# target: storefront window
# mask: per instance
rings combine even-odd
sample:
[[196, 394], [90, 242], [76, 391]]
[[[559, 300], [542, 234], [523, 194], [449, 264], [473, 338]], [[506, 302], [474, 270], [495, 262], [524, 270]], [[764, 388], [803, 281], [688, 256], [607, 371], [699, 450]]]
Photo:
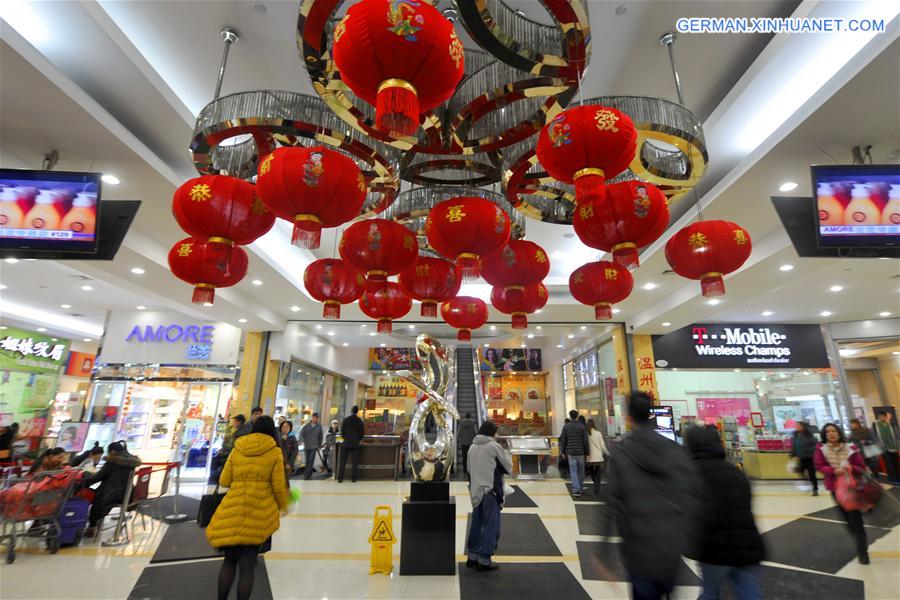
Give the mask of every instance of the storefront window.
[[498, 434], [502, 436], [513, 435], [548, 435], [552, 434], [549, 416], [549, 400], [545, 374], [537, 372], [525, 373], [517, 373], [505, 371], [483, 372], [481, 378], [484, 397], [486, 401], [489, 418], [498, 426]]
[[622, 416], [620, 403], [617, 399], [616, 357], [612, 339], [576, 358], [572, 365], [572, 374], [574, 381], [575, 408], [586, 419], [593, 419], [597, 428], [606, 436], [615, 436], [620, 430], [619, 421]]

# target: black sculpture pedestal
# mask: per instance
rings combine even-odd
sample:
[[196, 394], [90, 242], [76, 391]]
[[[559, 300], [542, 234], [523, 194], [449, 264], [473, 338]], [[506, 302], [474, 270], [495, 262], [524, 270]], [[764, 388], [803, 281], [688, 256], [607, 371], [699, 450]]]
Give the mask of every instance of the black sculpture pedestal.
[[449, 495], [450, 482], [412, 482], [410, 496], [403, 501], [400, 570], [400, 575], [454, 575], [456, 571], [455, 542], [456, 520], [455, 499]]

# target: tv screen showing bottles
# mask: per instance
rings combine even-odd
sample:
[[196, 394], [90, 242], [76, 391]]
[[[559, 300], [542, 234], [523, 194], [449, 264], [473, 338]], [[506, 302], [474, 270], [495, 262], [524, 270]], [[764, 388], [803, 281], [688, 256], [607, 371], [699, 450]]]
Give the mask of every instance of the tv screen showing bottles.
[[65, 172], [7, 169], [0, 169], [0, 248], [8, 250], [59, 250], [93, 252], [97, 246], [97, 229], [101, 188], [100, 173]]
[[818, 245], [821, 248], [858, 247], [887, 247], [900, 245], [900, 165], [832, 165], [812, 167], [812, 172]]

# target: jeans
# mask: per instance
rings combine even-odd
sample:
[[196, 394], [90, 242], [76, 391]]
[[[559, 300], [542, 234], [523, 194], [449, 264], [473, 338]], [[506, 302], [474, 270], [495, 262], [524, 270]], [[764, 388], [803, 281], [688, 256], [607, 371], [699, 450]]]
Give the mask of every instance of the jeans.
[[753, 565], [740, 567], [724, 565], [714, 565], [701, 563], [702, 585], [702, 591], [699, 600], [719, 600], [722, 591], [726, 581], [730, 582], [735, 597], [739, 600], [758, 600], [762, 597], [759, 582], [759, 565]]
[[839, 510], [847, 523], [852, 536], [853, 536], [857, 547], [857, 552], [859, 557], [868, 556], [868, 543], [861, 512], [859, 511], [847, 511], [837, 503], [836, 497], [833, 491], [832, 496]]
[[495, 553], [500, 534], [500, 507], [496, 496], [491, 492], [486, 492], [483, 497], [481, 503], [473, 509], [471, 526], [466, 545], [468, 560], [475, 560], [482, 564], [487, 565], [491, 564], [491, 557]]
[[809, 457], [810, 458], [800, 458], [801, 474], [806, 474], [812, 485], [814, 491], [818, 491], [818, 486], [817, 473], [815, 469], [813, 458]]
[[462, 464], [464, 473], [468, 475], [467, 466], [467, 459], [468, 451], [472, 445], [465, 445], [461, 444], [462, 460]]
[[573, 493], [581, 493], [583, 489], [585, 473], [585, 455], [568, 455], [569, 466], [570, 470]]
[[631, 575], [632, 595], [632, 600], [656, 600], [670, 593], [674, 587], [674, 583], [665, 583], [637, 577]]
[[344, 478], [345, 469], [348, 456], [351, 458], [351, 481], [356, 482], [358, 474], [359, 447], [349, 448], [341, 445], [340, 454], [340, 462], [337, 476], [338, 482], [342, 482]]
[[314, 466], [317, 449], [304, 449], [305, 461], [304, 480], [310, 480], [314, 472]]
[[587, 468], [589, 472], [593, 482], [594, 486], [594, 490], [596, 494], [600, 493], [603, 469], [604, 463], [591, 463]]

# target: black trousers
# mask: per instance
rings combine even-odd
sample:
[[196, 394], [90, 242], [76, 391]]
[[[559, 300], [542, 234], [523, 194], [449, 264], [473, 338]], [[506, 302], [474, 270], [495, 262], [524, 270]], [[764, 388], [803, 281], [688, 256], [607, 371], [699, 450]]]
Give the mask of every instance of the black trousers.
[[834, 491], [832, 495], [839, 510], [847, 523], [851, 533], [856, 543], [858, 555], [863, 556], [868, 554], [868, 542], [864, 527], [862, 515], [861, 511], [847, 511], [843, 509], [837, 501]]
[[472, 445], [461, 445], [462, 459], [462, 465], [464, 473], [468, 475], [467, 466], [467, 458], [468, 452], [471, 446]]
[[350, 448], [342, 446], [340, 452], [340, 463], [337, 476], [338, 482], [342, 482], [344, 478], [345, 468], [348, 456], [351, 458], [351, 481], [356, 482], [358, 474], [359, 447]]
[[811, 483], [814, 491], [818, 491], [818, 486], [817, 473], [814, 464], [813, 457], [807, 458], [800, 458], [801, 474], [805, 474]]

